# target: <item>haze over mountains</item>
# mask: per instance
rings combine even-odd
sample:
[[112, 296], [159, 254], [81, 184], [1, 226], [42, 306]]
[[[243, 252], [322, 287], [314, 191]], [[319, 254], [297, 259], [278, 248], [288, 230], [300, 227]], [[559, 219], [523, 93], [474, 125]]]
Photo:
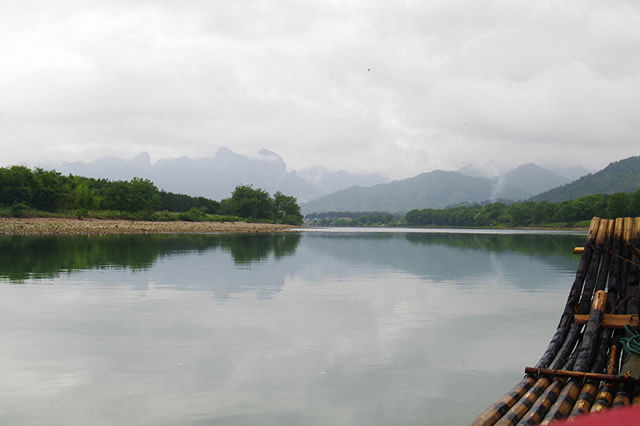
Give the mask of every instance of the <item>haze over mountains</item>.
[[438, 170], [421, 174], [411, 178], [366, 188], [354, 187], [342, 190], [302, 205], [303, 213], [331, 211], [369, 211], [406, 212], [413, 209], [428, 208], [442, 208], [455, 205], [493, 200], [520, 200], [569, 182], [568, 179], [534, 164], [526, 164], [492, 179], [484, 177], [470, 176], [460, 172]]
[[[479, 167], [473, 164], [468, 164], [457, 170], [467, 176], [478, 177], [495, 178], [508, 172], [508, 169], [503, 169], [497, 170], [493, 167], [488, 170], [486, 167]], [[573, 167], [563, 167], [553, 166], [551, 167], [546, 167], [545, 169], [554, 173], [554, 174], [564, 178], [569, 181], [573, 181], [591, 172], [589, 170], [581, 166]]]
[[[471, 164], [456, 171], [431, 171], [406, 179], [390, 182], [383, 176], [375, 174], [357, 175], [343, 170], [331, 171], [319, 166], [299, 171], [288, 171], [284, 160], [276, 153], [263, 149], [255, 156], [241, 155], [221, 146], [212, 159], [193, 159], [186, 157], [159, 160], [152, 164], [149, 154], [143, 153], [132, 159], [103, 158], [90, 163], [65, 163], [55, 168], [63, 173], [115, 180], [127, 180], [137, 176], [150, 179], [162, 190], [221, 200], [228, 197], [237, 185], [245, 184], [264, 189], [273, 194], [277, 191], [297, 197], [304, 213], [331, 211], [381, 211], [400, 213], [422, 208], [441, 208], [478, 202], [531, 200], [561, 201], [597, 193], [631, 192], [640, 188], [640, 157], [633, 157], [613, 163], [597, 173], [586, 175], [574, 181], [555, 172], [531, 163], [522, 165], [498, 176], [488, 178]], [[563, 170], [569, 175], [581, 172], [580, 168]]]
[[83, 162], [64, 163], [54, 168], [62, 173], [115, 180], [128, 180], [134, 177], [146, 178], [152, 180], [158, 188], [171, 192], [188, 194], [194, 196], [203, 196], [217, 200], [229, 197], [236, 186], [242, 184], [264, 189], [272, 194], [277, 191], [296, 197], [299, 202], [305, 202], [354, 185], [368, 186], [389, 181], [385, 176], [374, 174], [358, 175], [341, 170], [336, 172], [320, 167], [316, 167], [300, 171], [287, 171], [287, 166], [281, 157], [276, 153], [263, 149], [255, 156], [251, 157], [238, 154], [225, 147], [220, 147], [213, 159], [194, 159], [187, 157], [172, 159], [161, 159], [152, 165], [149, 153], [142, 153], [132, 159], [102, 158], [89, 163]]
[[492, 179], [477, 176], [477, 170], [472, 167], [466, 167], [461, 170], [476, 176], [467, 176], [460, 172], [435, 171], [421, 174], [412, 178], [366, 188], [355, 187], [340, 191], [302, 205], [303, 213], [331, 211], [385, 211], [395, 213], [404, 213], [411, 209], [434, 208], [443, 208], [458, 205], [491, 201], [562, 201], [595, 194], [610, 194], [618, 192], [633, 192], [640, 189], [640, 155], [609, 164], [605, 169], [593, 174], [588, 174], [572, 182], [565, 177], [534, 164], [526, 164]]

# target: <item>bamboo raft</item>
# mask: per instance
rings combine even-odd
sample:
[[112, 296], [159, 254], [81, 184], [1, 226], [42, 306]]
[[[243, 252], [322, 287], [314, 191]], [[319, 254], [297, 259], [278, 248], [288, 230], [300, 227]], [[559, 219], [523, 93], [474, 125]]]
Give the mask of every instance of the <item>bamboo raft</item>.
[[629, 405], [640, 405], [640, 355], [636, 355], [623, 344], [640, 324], [638, 291], [639, 279], [640, 218], [627, 218], [611, 220], [593, 217], [584, 248], [575, 248], [574, 253], [581, 253], [580, 262], [556, 331], [543, 355], [534, 367], [525, 367], [525, 377], [505, 395], [472, 421], [470, 425], [522, 425], [545, 424], [557, 420]]

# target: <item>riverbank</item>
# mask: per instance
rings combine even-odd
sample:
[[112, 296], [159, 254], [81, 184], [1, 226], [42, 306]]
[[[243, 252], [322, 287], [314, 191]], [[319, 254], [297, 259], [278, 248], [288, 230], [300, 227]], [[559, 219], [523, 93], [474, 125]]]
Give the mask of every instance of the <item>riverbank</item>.
[[178, 221], [164, 222], [113, 220], [87, 219], [53, 218], [11, 218], [1, 217], [0, 222], [0, 235], [27, 235], [50, 234], [135, 234], [158, 233], [256, 233], [287, 232], [297, 227], [290, 225], [236, 222], [194, 222]]

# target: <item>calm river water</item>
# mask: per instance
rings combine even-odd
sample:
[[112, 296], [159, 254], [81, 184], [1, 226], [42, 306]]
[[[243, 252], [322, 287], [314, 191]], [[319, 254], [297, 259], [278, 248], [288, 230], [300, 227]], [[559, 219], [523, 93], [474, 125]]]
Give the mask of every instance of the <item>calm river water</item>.
[[585, 234], [397, 230], [368, 232], [341, 229], [297, 234], [255, 235], [180, 235], [0, 237], [0, 424], [17, 425], [429, 425], [465, 424], [519, 381], [525, 366], [536, 364], [555, 329], [579, 260], [571, 248], [584, 243]]

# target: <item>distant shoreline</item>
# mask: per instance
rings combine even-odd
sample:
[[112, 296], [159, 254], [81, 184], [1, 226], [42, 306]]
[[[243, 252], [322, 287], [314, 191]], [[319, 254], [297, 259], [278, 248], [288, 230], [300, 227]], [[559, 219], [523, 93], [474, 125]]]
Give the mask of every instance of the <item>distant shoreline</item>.
[[88, 219], [54, 218], [22, 218], [0, 217], [0, 235], [48, 235], [125, 234], [190, 233], [258, 233], [291, 232], [299, 227], [290, 225], [236, 222], [198, 222], [176, 221], [163, 222], [157, 221], [140, 221]]

